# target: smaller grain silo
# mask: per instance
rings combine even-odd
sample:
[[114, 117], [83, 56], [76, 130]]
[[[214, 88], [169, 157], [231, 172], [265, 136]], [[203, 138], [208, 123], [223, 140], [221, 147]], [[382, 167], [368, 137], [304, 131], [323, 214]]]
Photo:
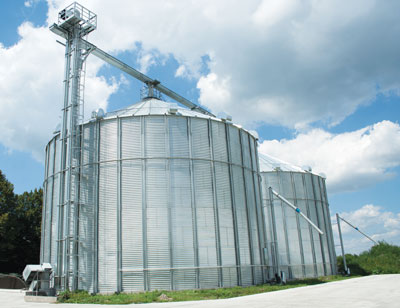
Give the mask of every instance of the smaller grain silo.
[[[265, 219], [268, 251], [268, 264], [270, 278], [275, 273], [284, 272], [287, 278], [292, 279], [330, 275], [337, 273], [336, 261], [329, 207], [324, 177], [264, 154], [259, 153], [259, 161], [262, 183], [263, 206]], [[296, 207], [298, 212], [302, 212], [323, 231], [322, 235], [294, 210], [274, 194], [269, 193], [273, 190]]]

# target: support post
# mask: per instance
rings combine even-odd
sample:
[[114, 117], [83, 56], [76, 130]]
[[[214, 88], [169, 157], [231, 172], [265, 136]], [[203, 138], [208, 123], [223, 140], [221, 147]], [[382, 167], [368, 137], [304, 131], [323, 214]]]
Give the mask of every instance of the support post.
[[341, 229], [340, 222], [340, 218], [338, 213], [336, 213], [336, 216], [338, 229], [340, 241], [342, 254], [343, 259], [344, 269], [346, 274], [348, 273], [348, 269], [347, 267], [345, 255], [343, 242]]

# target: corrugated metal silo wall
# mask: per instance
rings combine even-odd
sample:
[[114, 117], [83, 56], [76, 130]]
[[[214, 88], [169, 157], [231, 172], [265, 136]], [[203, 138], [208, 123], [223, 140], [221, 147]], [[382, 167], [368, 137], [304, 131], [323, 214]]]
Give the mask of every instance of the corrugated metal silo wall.
[[[270, 275], [273, 275], [274, 245], [272, 224], [275, 220], [277, 240], [278, 259], [280, 270], [285, 272], [289, 279], [308, 277], [313, 277], [337, 274], [336, 260], [329, 209], [326, 190], [325, 181], [322, 177], [309, 173], [276, 171], [278, 172], [262, 172], [263, 201], [269, 256]], [[272, 211], [268, 188], [271, 187], [306, 214], [325, 234], [321, 235], [303, 219], [291, 208], [275, 197], [273, 201], [274, 211]], [[272, 212], [275, 214], [273, 218]]]
[[[256, 140], [245, 131], [230, 124], [208, 119], [174, 116], [143, 116], [117, 118], [88, 123], [83, 126], [81, 174], [80, 183], [78, 288], [93, 292], [138, 291], [142, 290], [207, 288], [257, 284], [264, 281], [263, 271], [265, 238], [256, 145]], [[56, 235], [44, 227], [42, 248], [43, 260], [57, 263], [57, 251], [49, 250], [50, 244], [56, 241]], [[45, 211], [54, 211], [56, 200], [49, 200], [58, 192], [54, 189], [52, 172], [46, 169], [45, 190]], [[48, 146], [48, 156], [53, 156], [52, 147], [56, 144], [51, 141]], [[46, 212], [45, 227], [51, 215], [54, 222], [58, 217]], [[52, 165], [48, 159], [46, 165]]]
[[49, 142], [46, 148], [45, 170], [44, 191], [44, 203], [42, 217], [41, 257], [40, 263], [46, 262], [52, 264], [54, 270], [56, 270], [57, 258], [58, 240], [59, 236], [58, 233], [59, 209], [60, 172], [61, 145], [58, 134]]

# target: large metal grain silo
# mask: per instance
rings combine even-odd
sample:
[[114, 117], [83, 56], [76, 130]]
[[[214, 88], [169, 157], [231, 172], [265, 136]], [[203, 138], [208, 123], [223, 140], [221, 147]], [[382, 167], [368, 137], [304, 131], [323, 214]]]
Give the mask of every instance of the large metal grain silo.
[[[60, 138], [57, 134], [47, 145], [43, 234], [41, 262], [51, 263], [57, 280], [70, 279], [63, 284], [76, 284], [76, 288], [101, 293], [120, 291], [126, 292], [143, 290], [209, 288], [258, 284], [264, 281], [264, 227], [257, 160], [256, 138], [245, 130], [229, 122], [153, 98], [148, 98], [126, 109], [97, 116], [81, 125], [81, 161], [73, 185], [73, 193], [79, 195], [79, 202], [68, 210], [58, 204], [59, 193], [58, 176]], [[65, 226], [66, 216], [71, 217], [71, 223]], [[76, 234], [72, 239], [68, 234]]]
[[[336, 261], [329, 207], [324, 177], [302, 169], [270, 156], [259, 153], [259, 160], [262, 183], [263, 204], [269, 255], [268, 259], [271, 276], [275, 272], [285, 272], [287, 278], [292, 279], [337, 274]], [[304, 213], [323, 232], [321, 236], [298, 212]], [[297, 212], [271, 191], [275, 192], [291, 203], [296, 208]]]

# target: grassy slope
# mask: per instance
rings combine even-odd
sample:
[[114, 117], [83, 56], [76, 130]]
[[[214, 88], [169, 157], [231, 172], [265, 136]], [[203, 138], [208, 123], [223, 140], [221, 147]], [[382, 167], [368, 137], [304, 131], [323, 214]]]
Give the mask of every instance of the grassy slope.
[[229, 298], [273, 291], [318, 284], [350, 278], [349, 277], [337, 276], [327, 276], [318, 278], [299, 280], [289, 282], [285, 285], [274, 285], [266, 284], [257, 286], [225, 288], [216, 289], [196, 290], [170, 291], [156, 291], [136, 293], [124, 293], [109, 295], [91, 295], [84, 291], [72, 292], [64, 292], [59, 297], [59, 302], [70, 303], [86, 303], [109, 304], [120, 304], [143, 303], [159, 302], [168, 301], [168, 299], [160, 299], [161, 294], [165, 294], [171, 301], [184, 301], [199, 300], [218, 299]]

